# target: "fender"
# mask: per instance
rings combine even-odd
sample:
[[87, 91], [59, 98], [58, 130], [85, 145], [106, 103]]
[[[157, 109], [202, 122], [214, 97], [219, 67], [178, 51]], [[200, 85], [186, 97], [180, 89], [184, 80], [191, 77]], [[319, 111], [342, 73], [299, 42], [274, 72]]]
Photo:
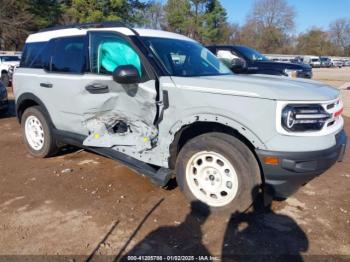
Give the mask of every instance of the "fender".
[[23, 93], [16, 99], [16, 103], [15, 108], [18, 122], [21, 123], [21, 111], [23, 106], [26, 106], [26, 103], [30, 102], [28, 103], [32, 104], [33, 102], [38, 105], [39, 105], [42, 110], [42, 112], [47, 120], [48, 120], [49, 124], [52, 128], [55, 128], [50, 115], [45, 105], [44, 104], [38, 97], [31, 93]]
[[183, 127], [199, 121], [202, 122], [210, 122], [219, 123], [235, 130], [241, 135], [247, 139], [254, 147], [258, 149], [262, 149], [262, 148], [266, 149], [266, 147], [262, 140], [258, 138], [258, 137], [254, 132], [238, 122], [225, 116], [220, 115], [216, 115], [206, 113], [204, 114], [197, 114], [193, 116], [188, 117], [176, 122], [170, 129], [169, 134], [175, 137], [175, 134], [180, 131]]
[[171, 147], [176, 137], [177, 133], [182, 131], [185, 127], [197, 122], [205, 122], [218, 123], [228, 127], [238, 132], [242, 136], [248, 140], [256, 149], [266, 149], [266, 146], [260, 138], [251, 130], [240, 123], [232, 119], [225, 116], [221, 115], [206, 113], [199, 113], [197, 114], [193, 114], [190, 116], [185, 117], [172, 124], [170, 128], [166, 128], [166, 132], [163, 128], [163, 132], [164, 133], [160, 134], [161, 138], [158, 145], [160, 145], [153, 150], [152, 156], [148, 155], [152, 163], [160, 166], [169, 167], [169, 160], [171, 156]]

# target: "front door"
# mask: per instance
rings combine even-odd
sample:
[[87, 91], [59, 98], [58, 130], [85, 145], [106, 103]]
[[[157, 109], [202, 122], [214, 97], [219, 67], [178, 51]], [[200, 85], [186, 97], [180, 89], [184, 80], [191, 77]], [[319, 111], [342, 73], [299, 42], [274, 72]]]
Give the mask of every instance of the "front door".
[[[81, 62], [82, 46], [74, 42], [64, 47], [63, 43], [59, 43], [60, 52], [56, 52], [57, 56], [53, 55], [52, 64], [52, 72], [48, 74], [52, 87], [52, 95], [56, 97], [55, 106], [59, 113], [57, 128], [75, 133], [87, 135], [83, 145], [97, 147], [133, 146], [137, 152], [152, 148], [152, 140], [157, 137], [158, 131], [154, 124], [157, 113], [157, 107], [156, 103], [157, 93], [154, 80], [146, 69], [145, 62], [137, 48], [127, 39], [115, 32], [94, 31], [85, 36], [84, 61], [82, 68], [86, 72], [60, 75], [61, 72], [55, 72], [60, 68], [65, 69], [64, 65], [56, 66], [54, 61], [60, 61], [60, 63], [72, 67], [72, 63], [76, 67], [81, 66]], [[128, 85], [116, 83], [111, 76], [116, 67], [123, 65], [133, 65], [138, 71], [141, 78], [141, 83]]]

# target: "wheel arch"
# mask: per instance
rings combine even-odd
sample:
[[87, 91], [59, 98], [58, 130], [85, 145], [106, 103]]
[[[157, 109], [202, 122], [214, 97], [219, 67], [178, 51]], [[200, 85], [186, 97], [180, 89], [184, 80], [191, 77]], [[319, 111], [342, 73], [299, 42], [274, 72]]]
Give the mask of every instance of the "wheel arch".
[[255, 149], [261, 148], [265, 148], [265, 146], [261, 140], [253, 133], [245, 127], [234, 121], [221, 117], [214, 116], [212, 119], [208, 114], [204, 117], [196, 116], [195, 120], [183, 125], [174, 132], [174, 138], [170, 145], [169, 150], [170, 155], [169, 160], [169, 167], [174, 169], [175, 164], [178, 154], [183, 146], [190, 140], [198, 136], [206, 133], [217, 132], [223, 133], [234, 136], [243, 142], [253, 153], [255, 156]]
[[21, 123], [22, 114], [27, 108], [35, 106], [39, 106], [41, 108], [42, 112], [47, 120], [48, 120], [49, 125], [53, 126], [52, 120], [48, 111], [45, 105], [44, 104], [38, 97], [33, 94], [29, 93], [25, 93], [21, 95], [17, 98], [16, 105], [16, 113], [18, 122]]

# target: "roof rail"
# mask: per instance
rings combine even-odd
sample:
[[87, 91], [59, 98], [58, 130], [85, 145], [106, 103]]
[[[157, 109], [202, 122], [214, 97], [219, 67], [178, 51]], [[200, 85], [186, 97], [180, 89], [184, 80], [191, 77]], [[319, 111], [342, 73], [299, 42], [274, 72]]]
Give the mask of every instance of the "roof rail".
[[118, 27], [125, 27], [131, 29], [129, 26], [122, 22], [105, 21], [103, 22], [96, 22], [80, 23], [67, 25], [63, 25], [46, 28], [39, 30], [39, 32], [45, 32], [57, 30], [73, 28], [81, 29], [86, 28], [99, 28]]

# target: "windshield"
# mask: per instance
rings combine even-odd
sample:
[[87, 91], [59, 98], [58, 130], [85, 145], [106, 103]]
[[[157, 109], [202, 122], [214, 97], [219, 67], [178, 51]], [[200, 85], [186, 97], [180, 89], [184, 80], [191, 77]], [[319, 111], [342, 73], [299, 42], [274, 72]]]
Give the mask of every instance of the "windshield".
[[171, 76], [190, 77], [208, 76], [227, 75], [232, 74], [231, 70], [226, 67], [219, 59], [208, 50], [199, 44], [195, 42], [183, 40], [162, 38], [144, 37], [143, 39], [155, 54], [169, 73]]
[[1, 61], [6, 62], [20, 61], [19, 57], [15, 56], [2, 56], [1, 58], [0, 56]]
[[251, 48], [243, 46], [236, 46], [235, 48], [247, 59], [254, 61], [269, 61], [269, 59], [257, 51]]

